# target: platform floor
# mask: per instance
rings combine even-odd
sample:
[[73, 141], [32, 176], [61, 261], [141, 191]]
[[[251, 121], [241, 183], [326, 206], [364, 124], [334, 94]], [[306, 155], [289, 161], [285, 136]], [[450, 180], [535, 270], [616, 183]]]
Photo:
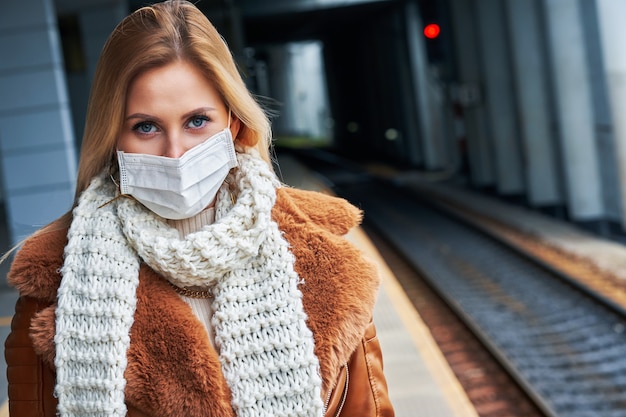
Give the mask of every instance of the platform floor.
[[[365, 233], [359, 227], [348, 233], [347, 238], [364, 251], [379, 267], [382, 283], [374, 314], [374, 318], [383, 352], [385, 371], [389, 388], [390, 397], [395, 409], [397, 417], [479, 417], [474, 409], [431, 336], [429, 331], [410, 302], [397, 280]], [[286, 184], [299, 188], [326, 191], [325, 185], [294, 159], [286, 155], [279, 160], [282, 179]], [[0, 337], [3, 342], [9, 332], [10, 320], [16, 296], [12, 290], [0, 287]], [[9, 417], [7, 398], [6, 367], [3, 357], [2, 364], [3, 376], [0, 381], [0, 417]]]

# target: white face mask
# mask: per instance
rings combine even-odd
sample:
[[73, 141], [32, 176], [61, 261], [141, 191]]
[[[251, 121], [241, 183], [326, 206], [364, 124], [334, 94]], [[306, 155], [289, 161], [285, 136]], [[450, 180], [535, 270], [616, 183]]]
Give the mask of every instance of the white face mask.
[[122, 194], [130, 195], [161, 217], [169, 219], [182, 219], [192, 217], [200, 212], [212, 202], [231, 168], [238, 165], [232, 135], [229, 128], [225, 129], [184, 153], [180, 158], [173, 158], [144, 154], [117, 152], [120, 177], [120, 190]]

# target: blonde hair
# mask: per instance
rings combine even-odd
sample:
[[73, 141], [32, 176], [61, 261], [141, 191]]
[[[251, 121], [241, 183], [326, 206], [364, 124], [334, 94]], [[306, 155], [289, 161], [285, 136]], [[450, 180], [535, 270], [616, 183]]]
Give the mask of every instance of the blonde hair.
[[[234, 116], [240, 120], [240, 128], [235, 141], [238, 146], [255, 147], [270, 166], [271, 127], [267, 115], [248, 90], [237, 68], [231, 52], [223, 38], [202, 12], [193, 4], [184, 0], [170, 0], [141, 8], [126, 17], [112, 32], [103, 48], [95, 73], [89, 101], [79, 163], [74, 203], [75, 207], [81, 194], [87, 188], [92, 178], [115, 162], [116, 143], [123, 123], [127, 90], [133, 79], [146, 70], [168, 64], [177, 60], [184, 60], [197, 66], [215, 87]], [[67, 226], [71, 221], [71, 211], [49, 226]]]

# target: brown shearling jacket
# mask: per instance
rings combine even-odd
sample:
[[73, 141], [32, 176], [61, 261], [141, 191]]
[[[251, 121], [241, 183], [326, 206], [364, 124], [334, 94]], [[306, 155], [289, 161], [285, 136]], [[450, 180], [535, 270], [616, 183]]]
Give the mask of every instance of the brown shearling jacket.
[[[309, 326], [315, 337], [315, 353], [319, 359], [327, 417], [393, 417], [394, 412], [388, 395], [380, 347], [371, 317], [379, 284], [376, 268], [362, 257], [362, 253], [342, 237], [362, 220], [360, 211], [344, 200], [319, 193], [281, 187], [277, 192], [277, 201], [272, 213], [296, 258], [295, 267], [302, 281], [300, 285]], [[131, 331], [131, 344], [127, 353], [128, 363], [125, 373], [127, 383], [125, 394], [129, 417], [162, 417], [197, 416], [234, 417], [230, 402], [230, 392], [221, 371], [217, 353], [207, 338], [205, 331], [188, 306], [158, 274], [143, 264], [140, 271], [135, 318]], [[56, 415], [54, 361], [54, 313], [67, 230], [63, 229], [37, 235], [27, 240], [16, 256], [9, 274], [9, 282], [20, 291], [10, 335], [4, 344], [9, 386], [9, 407], [11, 417], [50, 417]]]

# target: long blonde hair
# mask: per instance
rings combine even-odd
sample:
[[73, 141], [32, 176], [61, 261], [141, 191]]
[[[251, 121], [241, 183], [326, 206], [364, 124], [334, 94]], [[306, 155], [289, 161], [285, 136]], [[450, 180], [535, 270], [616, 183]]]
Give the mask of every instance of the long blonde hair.
[[[185, 60], [197, 66], [217, 89], [228, 108], [242, 124], [235, 140], [239, 146], [256, 147], [271, 168], [269, 149], [271, 144], [271, 127], [267, 115], [248, 90], [237, 68], [231, 52], [223, 38], [202, 12], [190, 2], [182, 0], [170, 0], [139, 9], [120, 22], [108, 39], [102, 51], [96, 70], [90, 95], [80, 156], [74, 202], [75, 206], [81, 193], [87, 188], [92, 178], [115, 162], [116, 143], [124, 119], [126, 95], [130, 84], [137, 75], [149, 69], [162, 66], [177, 60]], [[58, 226], [70, 224], [71, 211], [54, 223]]]

